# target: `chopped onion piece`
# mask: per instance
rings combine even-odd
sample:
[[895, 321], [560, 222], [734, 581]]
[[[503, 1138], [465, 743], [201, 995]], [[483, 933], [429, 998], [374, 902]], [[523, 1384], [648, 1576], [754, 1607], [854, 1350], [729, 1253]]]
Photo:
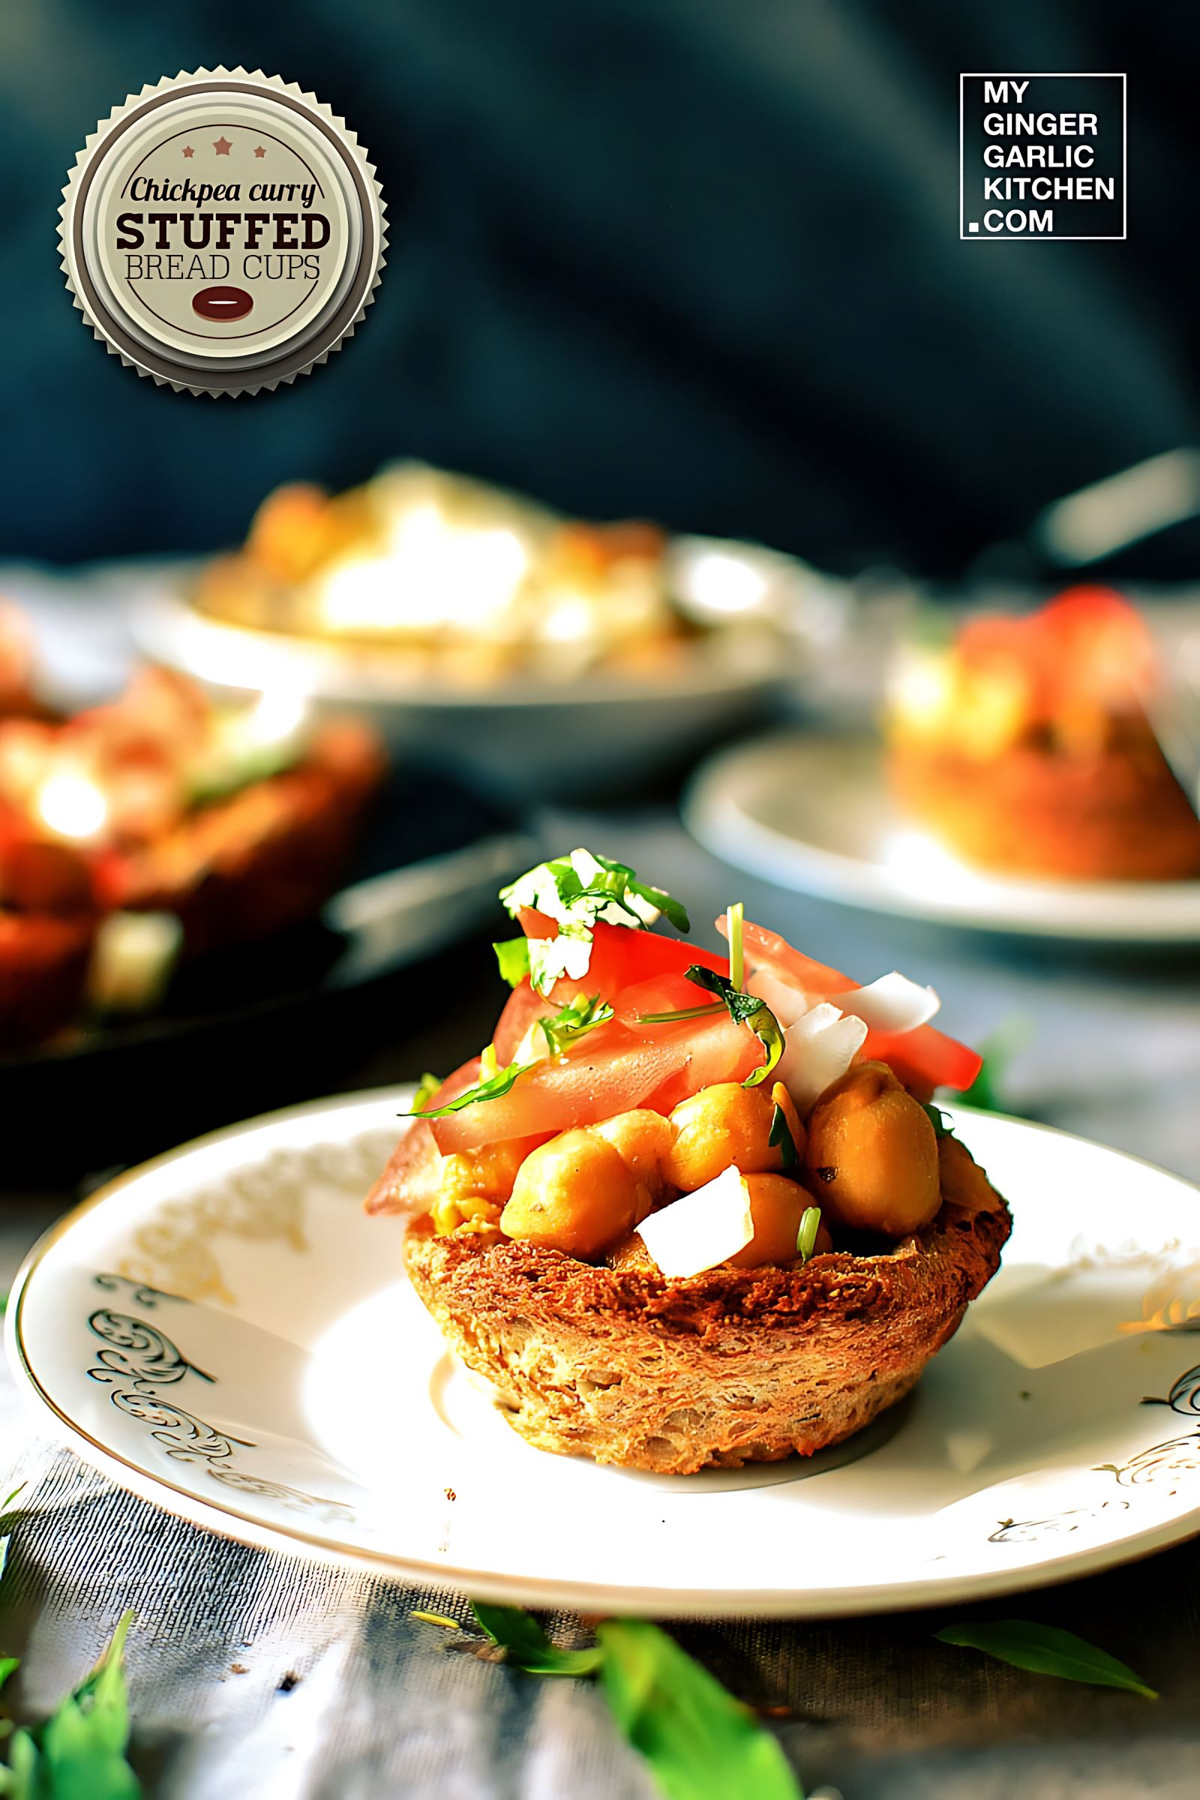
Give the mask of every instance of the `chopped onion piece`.
[[636, 1230], [660, 1271], [670, 1279], [696, 1275], [727, 1261], [750, 1243], [754, 1230], [748, 1190], [738, 1170], [733, 1165], [711, 1181], [651, 1214]]
[[900, 1034], [908, 1032], [928, 1022], [940, 1010], [940, 1000], [933, 987], [923, 987], [894, 970], [869, 984], [836, 996], [843, 1010], [863, 1019], [870, 1028], [883, 1032]]
[[750, 975], [745, 984], [746, 990], [762, 999], [785, 1030], [811, 1008], [818, 996], [811, 996], [764, 969], [758, 969]]
[[784, 1052], [775, 1071], [775, 1079], [783, 1082], [801, 1113], [808, 1112], [826, 1088], [845, 1073], [866, 1039], [868, 1028], [866, 1022], [856, 1016], [843, 1013], [829, 1002], [822, 1002], [812, 1008], [786, 1030]]

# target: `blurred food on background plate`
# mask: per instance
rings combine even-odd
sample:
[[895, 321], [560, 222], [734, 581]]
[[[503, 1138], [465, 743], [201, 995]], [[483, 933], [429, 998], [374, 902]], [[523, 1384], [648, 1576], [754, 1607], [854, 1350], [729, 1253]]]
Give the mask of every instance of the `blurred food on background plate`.
[[507, 800], [580, 799], [671, 777], [707, 746], [785, 706], [814, 663], [839, 636], [849, 611], [848, 586], [763, 546], [668, 534], [645, 522], [585, 524], [476, 481], [408, 461], [339, 496], [299, 483], [279, 489], [262, 504], [243, 549], [205, 562], [147, 575], [130, 608], [134, 637], [150, 659], [193, 675], [220, 693], [298, 685], [316, 706], [356, 710], [381, 730], [393, 752], [413, 750]]
[[34, 638], [28, 623], [20, 608], [8, 601], [0, 600], [0, 718], [42, 716], [44, 711], [34, 694], [33, 682], [34, 664]]
[[62, 721], [14, 717], [0, 720], [0, 1046], [41, 1040], [69, 1022], [87, 998], [104, 1010], [149, 1008], [160, 998], [176, 960], [268, 936], [314, 915], [336, 887], [354, 849], [367, 809], [386, 769], [377, 737], [357, 719], [314, 721], [302, 696], [277, 690], [240, 705], [218, 704], [189, 678], [144, 668], [117, 699]]
[[889, 686], [886, 717], [889, 777], [898, 806], [966, 861], [1001, 872], [1087, 880], [1172, 880], [1200, 875], [1200, 820], [1165, 757], [1151, 721], [1165, 678], [1150, 630], [1134, 607], [1110, 589], [1078, 586], [1025, 616], [981, 615], [961, 624], [950, 642], [911, 644], [899, 655]]
[[694, 640], [740, 621], [771, 631], [780, 625], [769, 560], [737, 559], [714, 544], [705, 564], [697, 560], [704, 547], [699, 540], [673, 540], [656, 525], [636, 520], [597, 524], [563, 518], [543, 506], [480, 482], [407, 461], [338, 496], [303, 482], [280, 487], [262, 502], [243, 547], [204, 565], [192, 596], [201, 613], [242, 627], [373, 648], [407, 660], [414, 672], [458, 685], [484, 687], [518, 674], [559, 681], [593, 670], [653, 679], [681, 664]]

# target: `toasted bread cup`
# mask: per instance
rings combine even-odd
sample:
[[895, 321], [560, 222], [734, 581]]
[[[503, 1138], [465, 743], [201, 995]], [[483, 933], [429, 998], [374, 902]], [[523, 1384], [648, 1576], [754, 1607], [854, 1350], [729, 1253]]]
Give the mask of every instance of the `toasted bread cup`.
[[677, 1474], [810, 1454], [850, 1437], [908, 1394], [932, 1356], [952, 1337], [969, 1305], [995, 1273], [1012, 1223], [1006, 1206], [958, 1140], [945, 1137], [939, 1147], [943, 1204], [930, 1226], [882, 1254], [825, 1253], [800, 1266], [737, 1270], [725, 1266], [688, 1279], [669, 1280], [656, 1271], [591, 1265], [553, 1250], [466, 1232], [437, 1237], [427, 1216], [413, 1217], [405, 1234], [405, 1261], [415, 1289], [461, 1361], [491, 1382], [514, 1428], [537, 1448], [631, 1468]]
[[978, 759], [941, 746], [895, 745], [889, 755], [889, 778], [899, 805], [969, 862], [1001, 872], [1087, 880], [1182, 880], [1200, 874], [1200, 823], [1164, 757], [1147, 733], [1145, 737], [1084, 756], [1067, 756], [1029, 745], [1016, 746], [992, 758]]
[[103, 898], [108, 908], [176, 913], [183, 926], [185, 954], [194, 955], [231, 944], [254, 942], [314, 915], [336, 887], [352, 855], [366, 811], [386, 771], [382, 749], [373, 731], [349, 718], [323, 724], [301, 762], [190, 813], [175, 830], [143, 847], [107, 857], [102, 872]]

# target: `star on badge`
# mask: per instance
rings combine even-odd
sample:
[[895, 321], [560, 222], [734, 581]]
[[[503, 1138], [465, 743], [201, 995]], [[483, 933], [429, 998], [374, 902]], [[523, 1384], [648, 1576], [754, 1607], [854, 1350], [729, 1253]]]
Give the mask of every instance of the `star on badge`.
[[218, 140], [214, 141], [214, 150], [218, 156], [227, 156], [231, 153], [232, 146], [231, 142], [222, 135]]

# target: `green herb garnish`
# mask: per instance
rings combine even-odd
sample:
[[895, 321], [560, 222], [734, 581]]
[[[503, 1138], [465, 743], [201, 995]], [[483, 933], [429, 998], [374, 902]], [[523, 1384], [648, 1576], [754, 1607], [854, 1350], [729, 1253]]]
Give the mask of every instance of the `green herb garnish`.
[[[499, 1069], [495, 1044], [487, 1044], [480, 1056], [480, 1082], [440, 1106], [429, 1106], [427, 1102], [441, 1086], [434, 1076], [424, 1076], [418, 1087], [412, 1108], [400, 1117], [420, 1116], [429, 1119], [445, 1117], [478, 1103], [501, 1097], [510, 1091], [519, 1077], [537, 1064], [536, 1055]], [[562, 1006], [552, 1017], [534, 1020], [534, 1028], [544, 1035], [549, 1057], [561, 1056], [582, 1037], [614, 1016], [612, 1006], [597, 997], [578, 996]]]
[[1024, 1015], [1013, 1015], [1002, 1022], [980, 1045], [983, 1064], [974, 1082], [961, 1096], [963, 1102], [984, 1110], [1012, 1114], [1016, 1110], [1005, 1098], [1007, 1078], [1012, 1062], [1028, 1043], [1033, 1035], [1033, 1023]]
[[598, 1647], [580, 1650], [562, 1650], [553, 1645], [536, 1619], [523, 1609], [472, 1602], [472, 1609], [479, 1624], [488, 1637], [507, 1652], [505, 1660], [529, 1674], [547, 1676], [580, 1677], [594, 1673], [602, 1662], [602, 1652]]
[[728, 1800], [732, 1796], [753, 1796], [755, 1800], [802, 1800], [801, 1790], [776, 1738], [733, 1696], [659, 1627], [644, 1620], [611, 1620], [600, 1624], [596, 1634], [603, 1657], [599, 1674], [613, 1717], [633, 1747], [643, 1756], [667, 1800]]
[[762, 999], [755, 995], [739, 991], [730, 978], [704, 967], [692, 965], [685, 972], [689, 981], [718, 995], [735, 1023], [747, 1025], [762, 1042], [766, 1051], [766, 1061], [741, 1083], [748, 1088], [761, 1084], [777, 1065], [784, 1049], [784, 1035], [778, 1021]]
[[530, 940], [522, 935], [511, 939], [493, 943], [501, 978], [514, 988], [530, 975]]
[[673, 1023], [720, 1014], [724, 1009], [723, 1003], [713, 1003], [685, 1009], [679, 1009], [656, 1013], [645, 1013], [637, 1015], [639, 1023]]
[[564, 975], [578, 981], [587, 973], [595, 924], [605, 922], [637, 929], [649, 928], [661, 915], [684, 934], [691, 929], [686, 909], [668, 893], [638, 880], [633, 869], [580, 848], [566, 856], [542, 863], [500, 891], [500, 899], [514, 919], [525, 907], [534, 909], [558, 923], [557, 937], [528, 939], [529, 977], [535, 990], [544, 994]]
[[802, 1216], [797, 1237], [796, 1253], [805, 1264], [813, 1256], [821, 1220], [821, 1209], [817, 1207], [808, 1207]]
[[945, 1628], [933, 1634], [937, 1640], [948, 1644], [972, 1648], [1022, 1669], [1087, 1684], [1124, 1689], [1154, 1700], [1159, 1695], [1140, 1680], [1126, 1665], [1072, 1633], [1061, 1629], [1021, 1620], [973, 1621]]
[[596, 996], [589, 998], [577, 996], [574, 1000], [567, 1002], [553, 1018], [540, 1018], [534, 1024], [544, 1034], [550, 1057], [560, 1056], [575, 1042], [599, 1025], [609, 1021], [614, 1015], [613, 1007]]
[[[133, 1615], [127, 1612], [119, 1621], [110, 1644], [93, 1671], [41, 1726], [16, 1730], [10, 1740], [8, 1768], [0, 1768], [0, 1795], [20, 1800], [141, 1800], [142, 1788], [124, 1755], [129, 1736], [128, 1700], [122, 1662], [125, 1641]], [[17, 1660], [9, 1658], [0, 1665], [6, 1680]]]
[[934, 1129], [935, 1134], [938, 1139], [954, 1136], [954, 1130], [945, 1112], [937, 1106], [931, 1103], [927, 1103], [922, 1106]]
[[508, 1094], [520, 1075], [534, 1065], [530, 1063], [515, 1063], [501, 1070], [494, 1068], [495, 1052], [492, 1048], [492, 1073], [483, 1068], [484, 1080], [440, 1106], [424, 1108], [414, 1108], [399, 1117], [420, 1116], [427, 1119], [442, 1118], [458, 1112], [471, 1105]]
[[768, 1141], [771, 1146], [779, 1148], [781, 1153], [781, 1165], [784, 1172], [795, 1167], [799, 1164], [799, 1154], [785, 1112], [777, 1102], [774, 1107]]
[[744, 986], [744, 947], [743, 943], [744, 907], [742, 903], [733, 903], [727, 909], [728, 937], [730, 956], [730, 977], [733, 987], [740, 991]]
[[424, 1072], [414, 1092], [412, 1110], [413, 1114], [423, 1112], [429, 1102], [436, 1094], [443, 1084], [441, 1079], [429, 1072]]

